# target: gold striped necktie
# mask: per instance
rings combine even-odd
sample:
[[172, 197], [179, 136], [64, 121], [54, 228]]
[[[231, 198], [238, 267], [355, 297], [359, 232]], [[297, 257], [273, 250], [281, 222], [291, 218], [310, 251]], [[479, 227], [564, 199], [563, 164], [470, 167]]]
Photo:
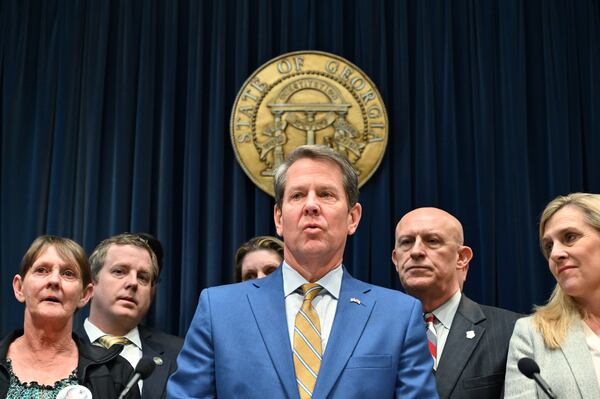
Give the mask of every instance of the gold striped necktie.
[[124, 345], [128, 345], [132, 342], [127, 338], [123, 336], [104, 335], [98, 339], [98, 342], [103, 346], [108, 349], [109, 348], [116, 344]]
[[301, 286], [304, 296], [302, 305], [296, 316], [294, 330], [293, 357], [296, 374], [296, 378], [301, 399], [307, 399], [312, 398], [312, 394], [317, 378], [322, 358], [322, 350], [321, 331], [319, 317], [312, 305], [312, 301], [320, 292], [323, 288], [319, 285], [314, 283], [308, 283]]

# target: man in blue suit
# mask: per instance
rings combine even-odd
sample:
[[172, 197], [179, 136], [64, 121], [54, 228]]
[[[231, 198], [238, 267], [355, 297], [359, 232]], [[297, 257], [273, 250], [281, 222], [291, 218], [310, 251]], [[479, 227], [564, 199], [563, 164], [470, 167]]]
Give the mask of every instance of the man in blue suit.
[[354, 398], [437, 398], [420, 302], [399, 292], [371, 285], [355, 279], [343, 268], [342, 259], [347, 237], [356, 231], [362, 212], [358, 199], [358, 181], [356, 172], [346, 158], [324, 146], [302, 146], [293, 151], [276, 172], [274, 217], [277, 233], [284, 238], [284, 263], [275, 272], [263, 279], [204, 290], [178, 360], [178, 368], [169, 381], [166, 392], [170, 398]]

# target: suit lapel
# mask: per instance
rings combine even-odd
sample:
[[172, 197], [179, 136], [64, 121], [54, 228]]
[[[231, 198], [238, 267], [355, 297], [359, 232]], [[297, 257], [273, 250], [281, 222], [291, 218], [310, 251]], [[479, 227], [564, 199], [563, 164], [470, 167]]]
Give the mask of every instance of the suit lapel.
[[170, 360], [163, 356], [164, 351], [160, 343], [153, 340], [151, 331], [146, 329], [142, 326], [138, 326], [139, 331], [142, 343], [143, 356], [154, 358], [159, 357], [161, 358], [163, 363], [155, 368], [152, 374], [151, 378], [144, 380], [142, 391], [142, 399], [157, 398], [162, 397], [163, 392], [165, 389], [171, 367]]
[[318, 399], [327, 397], [344, 369], [362, 334], [376, 301], [367, 295], [370, 290], [370, 286], [351, 277], [348, 272], [344, 269], [343, 279], [335, 316], [331, 332], [318, 376], [313, 396]]
[[288, 398], [299, 398], [293, 362], [291, 344], [289, 338], [283, 289], [282, 267], [279, 268], [266, 278], [253, 282], [256, 289], [250, 292], [247, 296], [258, 327], [274, 367], [286, 392]]
[[597, 381], [592, 360], [586, 343], [584, 330], [582, 325], [575, 321], [571, 327], [566, 339], [561, 348], [579, 388], [582, 398], [600, 397], [600, 389], [596, 383], [593, 389], [589, 381]]
[[449, 332], [443, 351], [436, 374], [436, 381], [440, 398], [448, 398], [454, 389], [464, 368], [485, 332], [485, 327], [477, 324], [486, 319], [485, 316], [478, 305], [469, 299], [463, 294]]

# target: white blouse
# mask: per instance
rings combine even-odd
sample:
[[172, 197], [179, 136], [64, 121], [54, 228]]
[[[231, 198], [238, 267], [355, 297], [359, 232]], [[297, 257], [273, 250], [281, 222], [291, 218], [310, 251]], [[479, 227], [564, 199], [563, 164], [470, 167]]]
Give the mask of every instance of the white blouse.
[[594, 333], [594, 332], [583, 320], [582, 322], [584, 326], [585, 338], [587, 346], [592, 356], [592, 358], [598, 383], [600, 386], [600, 337]]

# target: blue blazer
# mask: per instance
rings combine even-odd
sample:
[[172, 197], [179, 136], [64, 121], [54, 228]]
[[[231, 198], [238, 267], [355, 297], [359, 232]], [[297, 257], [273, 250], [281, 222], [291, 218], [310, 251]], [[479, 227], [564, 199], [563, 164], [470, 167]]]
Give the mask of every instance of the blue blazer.
[[[177, 360], [178, 366], [167, 385], [167, 398], [299, 398], [287, 324], [281, 267], [265, 279], [205, 289], [201, 294], [196, 313], [186, 336], [184, 346]], [[334, 321], [312, 398], [438, 398], [432, 368], [433, 364], [428, 349], [420, 302], [400, 292], [371, 285], [355, 279], [345, 269]]]

